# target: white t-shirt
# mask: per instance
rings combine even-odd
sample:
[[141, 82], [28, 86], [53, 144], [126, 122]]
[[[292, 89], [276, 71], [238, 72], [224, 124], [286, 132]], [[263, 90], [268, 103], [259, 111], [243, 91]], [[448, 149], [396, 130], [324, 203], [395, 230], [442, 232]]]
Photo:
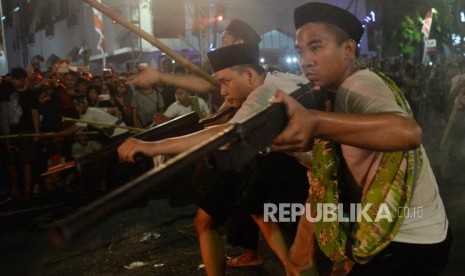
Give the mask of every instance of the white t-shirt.
[[137, 115], [140, 121], [143, 126], [151, 124], [153, 121], [153, 114], [156, 112], [161, 112], [164, 106], [164, 102], [163, 98], [160, 93], [152, 89], [151, 93], [145, 93], [141, 91], [136, 90], [132, 97], [131, 106], [132, 108], [136, 109]]
[[[427, 244], [437, 243], [443, 241], [447, 235], [448, 222], [442, 200], [439, 194], [437, 183], [424, 148], [422, 146], [423, 164], [417, 181], [414, 185], [409, 210], [410, 212], [417, 211], [416, 217], [406, 217], [393, 241], [408, 243]], [[341, 85], [336, 94], [335, 112], [340, 112], [354, 114], [395, 113], [404, 116], [409, 116], [396, 102], [394, 95], [381, 79], [375, 74], [367, 69], [356, 72], [345, 80]], [[342, 152], [347, 165], [354, 178], [365, 194], [369, 185], [373, 179], [379, 164], [382, 153], [362, 149], [345, 145], [341, 145]], [[385, 139], [396, 139], [394, 135]]]
[[304, 84], [309, 83], [307, 79], [303, 77], [292, 74], [279, 72], [275, 72], [271, 73], [267, 73], [263, 84], [250, 93], [233, 118], [228, 123], [240, 123], [264, 109], [270, 105], [270, 99], [275, 95], [278, 90], [281, 90], [286, 93], [289, 94], [300, 88], [300, 84]]
[[90, 154], [99, 150], [102, 146], [99, 142], [91, 140], [89, 140], [87, 145], [83, 146], [78, 142], [73, 143], [72, 148], [72, 158], [76, 160], [86, 155]]
[[[170, 105], [164, 113], [164, 114], [167, 118], [172, 119], [189, 113], [193, 111], [194, 111], [191, 106], [187, 106], [187, 107], [179, 103], [179, 101], [176, 101]], [[196, 97], [198, 101], [200, 110], [202, 114], [198, 114], [200, 118], [210, 114], [210, 111], [206, 103], [202, 98]]]

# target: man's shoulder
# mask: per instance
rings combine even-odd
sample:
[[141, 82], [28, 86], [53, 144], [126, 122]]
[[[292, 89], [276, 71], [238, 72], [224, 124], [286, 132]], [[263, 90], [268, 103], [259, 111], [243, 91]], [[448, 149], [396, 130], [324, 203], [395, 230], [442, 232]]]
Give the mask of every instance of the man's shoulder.
[[297, 75], [289, 73], [278, 72], [268, 73], [262, 86], [255, 90], [281, 90], [288, 94], [298, 89], [301, 85], [309, 82], [307, 78]]
[[190, 97], [202, 104], [205, 103], [206, 104], [205, 100], [203, 98], [196, 96], [192, 96]]
[[346, 78], [342, 84], [342, 86], [356, 87], [361, 86], [367, 86], [367, 84], [376, 85], [383, 85], [384, 83], [380, 76], [379, 76], [374, 72], [367, 68], [365, 69], [361, 69]]
[[174, 102], [168, 106], [165, 112], [168, 111], [170, 111], [178, 108], [179, 104], [178, 105], [178, 101], [176, 101]]
[[267, 73], [265, 80], [265, 82], [269, 81], [278, 80], [286, 80], [290, 82], [302, 83], [306, 83], [310, 82], [308, 80], [303, 74], [299, 75], [294, 74], [285, 72], [274, 71], [274, 72]]

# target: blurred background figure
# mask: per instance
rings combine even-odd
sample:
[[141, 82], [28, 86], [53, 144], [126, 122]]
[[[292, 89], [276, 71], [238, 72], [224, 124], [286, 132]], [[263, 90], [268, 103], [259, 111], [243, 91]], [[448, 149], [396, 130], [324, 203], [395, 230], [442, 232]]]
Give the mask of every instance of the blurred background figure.
[[162, 95], [155, 89], [151, 86], [137, 89], [133, 95], [131, 106], [133, 110], [133, 125], [137, 127], [145, 128], [151, 125], [153, 120], [153, 114], [158, 112], [162, 112], [164, 107], [164, 101]]
[[175, 93], [176, 101], [170, 105], [164, 113], [154, 113], [153, 120], [155, 125], [159, 124], [172, 119], [189, 113], [193, 111], [196, 112], [200, 119], [210, 114], [210, 111], [206, 103], [202, 98], [195, 96], [191, 96], [190, 92], [184, 89], [178, 88]]
[[72, 144], [72, 157], [75, 161], [76, 160], [91, 153], [98, 151], [102, 146], [102, 144], [97, 141], [93, 140], [91, 140], [89, 136], [86, 132], [86, 129], [81, 129], [76, 133], [75, 138], [76, 142]]

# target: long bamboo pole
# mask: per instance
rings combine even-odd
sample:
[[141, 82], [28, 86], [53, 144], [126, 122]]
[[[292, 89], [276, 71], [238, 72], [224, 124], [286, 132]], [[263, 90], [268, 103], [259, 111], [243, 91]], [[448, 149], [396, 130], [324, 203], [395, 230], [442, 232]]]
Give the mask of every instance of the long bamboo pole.
[[199, 53], [202, 58], [206, 60], [208, 59], [208, 57], [205, 53], [198, 49], [183, 36], [182, 35], [178, 35], [178, 38], [182, 40], [186, 45], [190, 47], [198, 53]]
[[94, 0], [82, 0], [109, 17], [116, 22], [127, 28], [135, 33], [165, 53], [182, 66], [189, 69], [200, 77], [212, 83], [213, 85], [218, 86], [216, 80], [214, 79], [208, 74], [199, 67], [175, 52], [170, 48], [161, 42], [155, 37], [137, 26], [133, 24], [123, 17], [105, 5]]
[[42, 176], [47, 176], [53, 174], [69, 169], [76, 167], [76, 161], [68, 161], [68, 162], [51, 167], [45, 172], [40, 175]]
[[[42, 138], [52, 138], [60, 135], [55, 132], [48, 132], [46, 133], [30, 133], [16, 134], [12, 134], [4, 135], [0, 136], [0, 139], [12, 139], [24, 137], [32, 137], [39, 136]], [[96, 135], [101, 133], [97, 131], [88, 131], [86, 132], [81, 132], [81, 134], [92, 135]]]
[[86, 120], [76, 119], [65, 117], [63, 117], [62, 120], [65, 121], [79, 122], [82, 123], [98, 125], [106, 127], [112, 127], [125, 129], [138, 132], [144, 131], [145, 129], [140, 128], [132, 127], [121, 125], [109, 124], [104, 122], [94, 121], [90, 121]]

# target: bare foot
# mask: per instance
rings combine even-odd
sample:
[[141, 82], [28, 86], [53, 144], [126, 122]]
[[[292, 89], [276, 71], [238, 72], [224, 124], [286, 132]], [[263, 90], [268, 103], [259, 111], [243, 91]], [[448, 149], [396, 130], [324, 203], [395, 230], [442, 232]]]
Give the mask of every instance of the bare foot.
[[245, 249], [243, 253], [240, 255], [234, 258], [227, 260], [227, 266], [233, 268], [245, 267], [250, 266], [258, 266], [262, 264], [262, 260], [259, 258], [258, 253], [257, 251], [248, 249]]

